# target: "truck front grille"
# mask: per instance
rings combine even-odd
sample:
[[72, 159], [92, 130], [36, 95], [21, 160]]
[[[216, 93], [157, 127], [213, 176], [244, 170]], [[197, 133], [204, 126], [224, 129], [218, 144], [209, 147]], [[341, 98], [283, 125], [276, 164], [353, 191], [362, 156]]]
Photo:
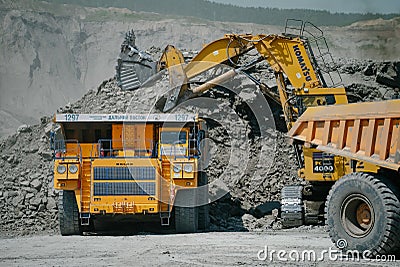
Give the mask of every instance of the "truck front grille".
[[94, 167], [94, 180], [155, 180], [156, 176], [156, 172], [154, 167]]
[[117, 182], [113, 183], [109, 182], [95, 182], [94, 185], [94, 196], [122, 195], [155, 195], [156, 191], [156, 182], [138, 182], [140, 183], [132, 182]]

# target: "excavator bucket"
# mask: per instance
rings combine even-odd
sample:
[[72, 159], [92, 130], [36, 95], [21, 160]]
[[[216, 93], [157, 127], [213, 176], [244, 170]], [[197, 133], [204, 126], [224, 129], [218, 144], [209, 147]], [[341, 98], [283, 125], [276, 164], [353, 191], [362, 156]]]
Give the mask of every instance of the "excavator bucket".
[[156, 73], [156, 69], [157, 65], [156, 61], [147, 53], [138, 49], [135, 43], [136, 38], [133, 29], [127, 33], [123, 42], [121, 46], [121, 51], [119, 57], [117, 61], [116, 72], [116, 78], [119, 86], [124, 90], [133, 90], [138, 88], [147, 80]]

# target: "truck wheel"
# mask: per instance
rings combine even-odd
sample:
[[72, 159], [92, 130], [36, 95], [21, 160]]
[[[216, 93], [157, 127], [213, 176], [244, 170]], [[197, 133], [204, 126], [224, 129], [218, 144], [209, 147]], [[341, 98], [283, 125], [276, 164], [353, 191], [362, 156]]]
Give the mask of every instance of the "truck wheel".
[[58, 210], [60, 229], [61, 235], [65, 236], [70, 235], [78, 235], [82, 234], [82, 233], [79, 221], [79, 213], [77, 205], [74, 191], [63, 191], [63, 190], [59, 192], [59, 205]]
[[198, 174], [199, 180], [198, 184], [200, 188], [201, 187], [198, 191], [199, 191], [199, 202], [198, 202], [200, 206], [198, 208], [198, 228], [199, 230], [208, 231], [210, 226], [209, 208], [209, 204], [205, 204], [203, 203], [208, 203], [208, 180], [206, 172], [199, 172], [199, 176]]
[[196, 197], [195, 190], [186, 189], [182, 189], [177, 192], [177, 195], [175, 201], [175, 228], [176, 232], [181, 233], [193, 233], [197, 231], [198, 227], [198, 209], [195, 204]]
[[361, 252], [369, 250], [372, 256], [374, 255], [392, 253], [398, 249], [400, 244], [400, 196], [399, 191], [389, 179], [375, 174], [365, 173], [352, 173], [345, 176], [335, 183], [329, 193], [325, 208], [326, 223], [328, 227], [330, 236], [332, 240], [340, 249], [349, 250], [357, 250]]

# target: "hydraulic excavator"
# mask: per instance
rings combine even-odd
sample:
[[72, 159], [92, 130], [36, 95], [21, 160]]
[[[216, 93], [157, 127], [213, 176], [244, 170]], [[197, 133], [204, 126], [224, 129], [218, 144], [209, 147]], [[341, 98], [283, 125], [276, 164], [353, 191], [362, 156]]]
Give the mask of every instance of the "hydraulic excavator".
[[[167, 47], [157, 65], [157, 72], [167, 68], [170, 81], [170, 88], [162, 102], [164, 112], [170, 111], [177, 105], [231, 79], [238, 74], [243, 74], [252, 80], [267, 97], [281, 105], [287, 129], [295, 150], [299, 167], [299, 176], [308, 182], [308, 186], [286, 186], [282, 189], [281, 216], [283, 226], [287, 227], [326, 222], [332, 240], [339, 248], [348, 250], [369, 251], [374, 255], [398, 252], [400, 247], [400, 144], [400, 100], [389, 100], [380, 102], [348, 104], [348, 99], [322, 31], [312, 23], [295, 20], [287, 20], [284, 34], [228, 34], [221, 38], [208, 44], [189, 62], [185, 64], [182, 54], [172, 46]], [[261, 61], [266, 61], [275, 73], [277, 91], [263, 83], [252, 74], [253, 67]], [[221, 64], [230, 65], [232, 69], [198, 86], [192, 86], [191, 79]], [[256, 57], [248, 63], [242, 64], [242, 58], [256, 50]], [[118, 79], [122, 86], [125, 81]]]

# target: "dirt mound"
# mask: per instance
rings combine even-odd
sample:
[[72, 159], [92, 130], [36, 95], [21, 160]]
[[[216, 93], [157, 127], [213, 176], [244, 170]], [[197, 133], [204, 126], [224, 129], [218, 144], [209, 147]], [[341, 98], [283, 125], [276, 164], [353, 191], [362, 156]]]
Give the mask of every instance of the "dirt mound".
[[397, 17], [392, 19], [386, 20], [381, 18], [372, 20], [360, 21], [351, 24], [351, 25], [345, 27], [354, 30], [356, 29], [360, 30], [377, 29], [391, 29], [397, 27], [399, 27], [400, 23], [400, 17]]

